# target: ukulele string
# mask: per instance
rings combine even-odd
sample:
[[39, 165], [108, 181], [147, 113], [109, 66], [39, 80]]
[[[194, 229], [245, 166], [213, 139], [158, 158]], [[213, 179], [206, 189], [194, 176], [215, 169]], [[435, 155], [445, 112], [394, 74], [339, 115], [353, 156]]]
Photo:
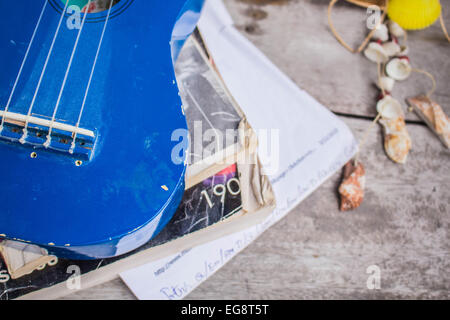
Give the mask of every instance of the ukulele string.
[[[78, 45], [79, 41], [88, 13], [85, 11], [81, 26], [78, 32], [77, 36], [71, 55], [61, 87], [56, 104], [54, 110], [48, 132], [46, 142], [44, 143], [44, 147], [49, 148], [51, 141], [51, 136], [56, 118], [57, 112], [59, 108], [61, 100], [71, 68], [73, 61]], [[91, 0], [89, 0], [87, 6], [88, 9], [91, 3]]]
[[80, 126], [81, 120], [85, 107], [85, 106], [92, 81], [94, 72], [95, 70], [105, 33], [110, 16], [111, 11], [114, 1], [111, 0], [107, 15], [99, 42], [91, 71], [87, 86], [78, 118], [75, 128], [69, 153], [73, 154], [75, 148], [78, 129]]
[[42, 9], [38, 20], [35, 27], [29, 44], [23, 60], [17, 76], [11, 92], [8, 101], [4, 110], [4, 114], [1, 121], [0, 126], [0, 132], [2, 132], [6, 116], [6, 114], [9, 110], [13, 95], [14, 95], [16, 88], [23, 71], [23, 69], [26, 63], [29, 53], [33, 43], [38, 29], [41, 23], [42, 18], [44, 13], [47, 6], [48, 0], [45, 0], [45, 2]]
[[23, 134], [20, 140], [19, 140], [23, 145], [25, 142], [26, 137], [27, 139], [27, 131], [31, 115], [33, 108], [35, 102], [45, 73], [52, 53], [53, 51], [54, 46], [58, 34], [69, 3], [71, 1], [66, 1], [65, 7], [62, 11], [60, 19], [56, 30], [53, 39], [43, 68], [36, 88], [33, 98], [31, 103], [26, 117], [25, 126], [23, 130]]

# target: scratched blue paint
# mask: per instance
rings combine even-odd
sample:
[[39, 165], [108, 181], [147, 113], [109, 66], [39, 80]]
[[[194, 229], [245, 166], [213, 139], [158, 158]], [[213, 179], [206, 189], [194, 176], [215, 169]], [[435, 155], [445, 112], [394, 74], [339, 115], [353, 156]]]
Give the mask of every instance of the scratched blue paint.
[[[39, 145], [39, 136], [30, 136], [24, 145], [17, 142], [13, 134], [4, 128], [0, 142], [0, 232], [8, 239], [19, 239], [46, 247], [51, 254], [74, 259], [104, 258], [123, 254], [145, 243], [157, 234], [171, 218], [179, 203], [184, 191], [185, 165], [173, 163], [171, 158], [172, 150], [179, 141], [171, 141], [172, 131], [187, 128], [186, 121], [183, 115], [172, 63], [197, 21], [204, 0], [172, 0], [168, 1], [122, 0], [112, 9], [79, 127], [95, 131], [95, 149], [83, 159], [82, 166], [76, 166], [74, 156], [64, 151], [64, 142], [58, 145], [63, 151], [48, 150]], [[40, 14], [46, 0], [22, 0], [18, 1], [0, 1], [0, 12], [6, 13], [0, 21], [0, 112], [5, 108]], [[71, 125], [76, 125], [107, 12], [88, 14], [55, 118]], [[49, 0], [10, 105], [9, 111], [26, 115], [36, 90], [64, 5], [60, 0]], [[33, 115], [44, 118], [52, 116], [79, 29], [70, 30], [65, 23], [67, 15], [61, 27], [32, 110]], [[32, 152], [37, 152], [37, 158], [29, 157]], [[168, 192], [161, 187], [167, 186]]]

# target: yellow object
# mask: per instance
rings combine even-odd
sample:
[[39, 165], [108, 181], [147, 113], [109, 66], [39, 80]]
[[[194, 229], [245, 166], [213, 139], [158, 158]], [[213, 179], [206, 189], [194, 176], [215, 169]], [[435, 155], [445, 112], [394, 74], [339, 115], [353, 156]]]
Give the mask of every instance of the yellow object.
[[390, 0], [388, 6], [388, 10], [387, 10], [389, 18], [398, 24], [403, 28], [407, 30], [415, 30], [427, 28], [435, 22], [441, 16], [441, 5], [439, 0]]

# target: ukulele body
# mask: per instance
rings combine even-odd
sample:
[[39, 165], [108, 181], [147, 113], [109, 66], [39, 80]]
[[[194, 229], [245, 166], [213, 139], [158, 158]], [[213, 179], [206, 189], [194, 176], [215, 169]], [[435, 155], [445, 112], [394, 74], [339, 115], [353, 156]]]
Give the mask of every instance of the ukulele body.
[[93, 259], [117, 256], [138, 248], [156, 235], [172, 217], [183, 195], [186, 166], [184, 152], [187, 147], [187, 127], [175, 77], [173, 64], [183, 43], [193, 30], [204, 0], [172, 0], [168, 1], [122, 0], [108, 10], [96, 13], [78, 13], [60, 0], [0, 1], [0, 10], [5, 14], [0, 23], [0, 108], [2, 124], [0, 135], [0, 238], [36, 244], [46, 248], [50, 254], [72, 259]]

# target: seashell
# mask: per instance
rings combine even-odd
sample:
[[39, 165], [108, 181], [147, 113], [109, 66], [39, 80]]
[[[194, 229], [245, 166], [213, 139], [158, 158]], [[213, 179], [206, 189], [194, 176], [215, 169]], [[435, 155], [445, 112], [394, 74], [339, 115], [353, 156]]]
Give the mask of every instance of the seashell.
[[407, 46], [402, 46], [404, 45], [400, 46], [400, 53], [399, 51], [398, 56], [407, 56], [409, 52], [409, 47]]
[[398, 55], [401, 51], [401, 47], [394, 41], [383, 43], [382, 46], [388, 56], [391, 57]]
[[444, 112], [441, 106], [427, 97], [423, 96], [416, 97], [407, 99], [408, 104], [410, 105], [419, 116], [430, 128], [440, 139], [447, 148], [450, 148], [450, 121], [448, 116]]
[[388, 23], [389, 31], [392, 35], [399, 38], [404, 36], [406, 32], [405, 31], [400, 25], [395, 22], [391, 20]]
[[412, 67], [410, 66], [409, 59], [405, 58], [395, 58], [388, 62], [386, 66], [386, 73], [387, 75], [395, 80], [400, 81], [407, 79], [410, 75], [412, 71]]
[[377, 103], [377, 110], [381, 116], [380, 124], [383, 126], [384, 136], [384, 147], [387, 154], [390, 159], [397, 163], [405, 163], [412, 145], [410, 136], [406, 129], [403, 110], [401, 104], [395, 99], [388, 95]]
[[384, 42], [389, 40], [389, 34], [388, 27], [384, 24], [380, 24], [376, 29], [372, 35], [372, 39], [377, 40]]
[[384, 63], [388, 61], [389, 57], [382, 45], [376, 42], [371, 42], [367, 47], [364, 52], [365, 56], [370, 60], [374, 62], [377, 62]]
[[384, 90], [390, 92], [393, 90], [395, 84], [395, 80], [389, 77], [383, 76], [380, 79], [379, 83], [377, 83], [377, 87], [378, 86], [380, 90]]
[[[385, 150], [389, 158], [393, 161], [400, 164], [405, 164], [410, 150], [411, 150], [411, 140], [409, 135], [405, 129], [405, 133], [396, 132], [391, 134], [387, 129], [385, 132], [385, 142], [384, 144]], [[394, 126], [405, 126], [404, 121], [398, 121]], [[383, 120], [379, 122], [381, 122], [386, 129], [386, 125], [387, 126]]]
[[390, 95], [386, 95], [383, 99], [379, 100], [377, 104], [377, 112], [385, 119], [392, 119], [394, 120], [400, 117], [404, 117], [404, 115], [401, 103]]
[[439, 0], [390, 0], [389, 3], [387, 12], [390, 19], [398, 24], [404, 29], [409, 30], [414, 30], [423, 29], [430, 26], [438, 19], [441, 14], [441, 5]]
[[364, 198], [365, 178], [365, 171], [363, 166], [360, 162], [355, 166], [352, 160], [345, 165], [344, 170], [344, 176], [343, 181], [340, 186], [338, 191], [340, 192], [341, 200], [340, 211], [349, 211], [357, 208], [361, 205]]

